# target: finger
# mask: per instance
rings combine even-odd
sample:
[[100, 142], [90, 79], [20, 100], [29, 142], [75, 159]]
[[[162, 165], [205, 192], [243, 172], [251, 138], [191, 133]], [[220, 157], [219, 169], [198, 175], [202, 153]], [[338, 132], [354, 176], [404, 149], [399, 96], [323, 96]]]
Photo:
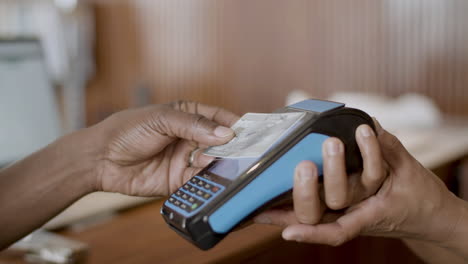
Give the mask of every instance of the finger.
[[[178, 164], [187, 164], [188, 166], [201, 168], [205, 167], [211, 163], [215, 158], [215, 157], [204, 155], [203, 153], [205, 149], [196, 142], [186, 140], [182, 140], [176, 145], [182, 145], [176, 149], [175, 155], [184, 157], [180, 160], [177, 160]], [[183, 155], [179, 155], [179, 153], [183, 153]]]
[[[191, 151], [194, 149], [193, 145], [191, 142], [184, 140], [180, 140], [173, 144], [168, 147], [170, 151], [171, 158], [170, 162], [168, 162], [170, 177], [168, 177], [169, 181], [169, 189], [173, 191], [181, 186], [190, 178], [201, 169], [200, 168], [194, 167], [188, 167], [188, 162]], [[178, 176], [181, 175], [182, 177]]]
[[[176, 177], [169, 177], [170, 181], [170, 189], [175, 190], [181, 186], [192, 177], [196, 175], [204, 167], [209, 164], [210, 157], [203, 155], [201, 149], [197, 149], [195, 143], [185, 140], [179, 140], [174, 144], [170, 146], [172, 150], [171, 153], [172, 158], [168, 165], [170, 173]], [[199, 150], [194, 152], [194, 158], [192, 163], [190, 167], [188, 166], [191, 154], [194, 150]], [[182, 174], [182, 177], [177, 176]]]
[[380, 136], [384, 131], [384, 130], [381, 125], [375, 117], [372, 117], [373, 122], [375, 126], [375, 129], [377, 133], [377, 136]]
[[297, 219], [300, 223], [307, 224], [315, 224], [320, 221], [322, 213], [319, 194], [318, 171], [317, 167], [312, 161], [303, 161], [297, 166], [295, 171], [293, 195], [294, 209]]
[[275, 225], [285, 227], [290, 225], [299, 224], [299, 223], [293, 210], [272, 209], [261, 213], [253, 218], [253, 221], [258, 224], [264, 224]]
[[204, 155], [203, 152], [205, 150], [201, 149], [196, 149], [194, 153], [193, 154], [194, 157], [193, 158], [192, 166], [195, 167], [200, 167], [202, 168], [207, 166], [216, 159], [214, 158], [216, 157]]
[[387, 131], [383, 129], [379, 122], [374, 118], [374, 124], [375, 122], [378, 138], [377, 136], [381, 149], [381, 153], [383, 158], [388, 162], [390, 167], [397, 168], [403, 161], [408, 160], [412, 160], [413, 158], [402, 144], [397, 137]]
[[318, 244], [324, 244], [334, 246], [338, 246], [346, 242], [355, 237], [357, 232], [354, 230], [351, 232], [343, 227], [337, 222], [327, 224], [311, 225], [306, 225], [302, 224], [289, 226], [284, 229], [282, 235], [285, 240]]
[[191, 178], [198, 174], [202, 168], [192, 167], [187, 167], [189, 168], [185, 168], [182, 179], [182, 183], [183, 182], [179, 187], [183, 185], [183, 183], [184, 183], [188, 182]]
[[214, 121], [224, 126], [231, 127], [240, 117], [229, 111], [219, 107], [206, 105], [197, 102], [185, 101], [178, 101], [171, 104], [175, 109], [189, 113], [202, 115], [209, 119]]
[[302, 224], [289, 226], [284, 229], [282, 235], [285, 240], [293, 240], [299, 242], [315, 243], [320, 244], [325, 244], [334, 246], [338, 246], [356, 237], [364, 230], [371, 226], [372, 219], [376, 217], [371, 206], [361, 206], [353, 210], [352, 210], [339, 218], [334, 222], [325, 224], [311, 225], [306, 225]]
[[152, 124], [149, 126], [158, 133], [164, 135], [171, 137], [176, 137], [185, 139], [199, 143], [209, 145], [218, 145], [226, 143], [234, 136], [234, 131], [228, 127], [222, 126], [215, 122], [201, 115], [188, 113], [169, 108], [164, 111], [157, 111], [152, 117]]
[[362, 184], [365, 190], [366, 197], [370, 195], [375, 193], [381, 185], [385, 178], [386, 173], [383, 168], [383, 162], [378, 141], [373, 130], [367, 125], [362, 125], [357, 128], [356, 133], [356, 140], [360, 150], [363, 160], [363, 170], [362, 174], [361, 179]]
[[223, 108], [205, 105], [203, 104], [199, 104], [198, 108], [199, 110], [199, 114], [201, 114], [214, 121], [222, 125], [230, 127], [234, 125], [234, 123], [238, 121], [240, 117], [237, 115]]
[[344, 149], [343, 143], [338, 138], [328, 138], [323, 145], [323, 171], [324, 179], [325, 201], [326, 205], [331, 209], [337, 210], [348, 206], [347, 195], [347, 176], [345, 164]]

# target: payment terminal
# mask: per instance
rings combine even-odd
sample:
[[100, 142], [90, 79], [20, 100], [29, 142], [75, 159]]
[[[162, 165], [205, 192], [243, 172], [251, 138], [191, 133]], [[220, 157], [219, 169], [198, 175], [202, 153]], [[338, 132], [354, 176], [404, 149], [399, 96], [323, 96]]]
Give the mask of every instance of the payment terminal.
[[274, 113], [304, 112], [303, 117], [263, 155], [257, 158], [217, 159], [210, 164], [187, 182], [164, 202], [161, 213], [170, 227], [183, 237], [201, 249], [206, 250], [213, 247], [238, 225], [278, 201], [290, 195], [293, 185], [294, 170], [297, 164], [304, 160], [309, 160], [317, 164], [320, 174], [322, 170], [322, 144], [328, 137], [336, 137], [342, 140], [345, 145], [346, 162], [348, 173], [356, 172], [362, 169], [362, 158], [355, 139], [355, 129], [362, 124], [368, 124], [375, 130], [371, 117], [359, 109], [347, 108], [341, 103], [310, 99], [279, 109]]

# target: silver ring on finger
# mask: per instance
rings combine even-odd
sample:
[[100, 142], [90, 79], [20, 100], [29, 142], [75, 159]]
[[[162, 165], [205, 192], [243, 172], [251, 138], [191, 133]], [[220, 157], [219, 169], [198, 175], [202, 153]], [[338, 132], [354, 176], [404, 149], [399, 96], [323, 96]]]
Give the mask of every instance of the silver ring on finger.
[[193, 164], [195, 160], [195, 157], [196, 153], [201, 149], [197, 147], [198, 148], [196, 148], [190, 152], [190, 153], [188, 161], [188, 167], [192, 167]]

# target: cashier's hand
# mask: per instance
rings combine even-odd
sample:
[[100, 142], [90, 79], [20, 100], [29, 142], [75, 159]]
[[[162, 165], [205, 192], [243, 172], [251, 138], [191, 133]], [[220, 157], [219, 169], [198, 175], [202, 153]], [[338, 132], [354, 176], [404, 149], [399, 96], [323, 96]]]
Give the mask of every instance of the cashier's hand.
[[282, 234], [285, 240], [333, 245], [339, 245], [360, 235], [385, 236], [436, 241], [441, 244], [455, 237], [454, 231], [461, 217], [464, 202], [454, 196], [438, 177], [417, 162], [394, 136], [384, 130], [377, 124], [377, 138], [367, 125], [359, 126], [356, 136], [364, 162], [364, 169], [361, 175], [350, 175], [348, 180], [345, 172], [343, 146], [339, 140], [331, 139], [324, 144], [324, 195], [321, 195], [320, 187], [317, 177], [317, 168], [312, 162], [304, 161], [297, 166], [293, 193], [294, 203], [294, 210], [272, 210], [257, 217], [256, 222], [273, 224], [285, 227]]
[[102, 149], [97, 167], [96, 191], [117, 192], [130, 195], [143, 196], [167, 195], [182, 185], [185, 181], [211, 162], [212, 158], [201, 154], [201, 150], [196, 152], [191, 163], [189, 160], [192, 152], [198, 148], [226, 143], [233, 137], [234, 133], [229, 127], [238, 119], [236, 115], [223, 109], [192, 102], [181, 101], [176, 103], [161, 105], [154, 105], [144, 108], [123, 111], [115, 114], [92, 128], [97, 135], [102, 135], [99, 149]]

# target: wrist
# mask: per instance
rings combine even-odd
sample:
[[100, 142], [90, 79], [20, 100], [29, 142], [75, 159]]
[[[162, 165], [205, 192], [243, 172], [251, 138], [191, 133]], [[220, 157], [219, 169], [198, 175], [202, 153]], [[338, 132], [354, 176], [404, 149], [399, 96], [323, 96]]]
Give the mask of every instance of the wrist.
[[42, 225], [81, 197], [95, 190], [96, 162], [98, 158], [96, 145], [93, 141], [93, 135], [86, 129], [66, 135], [42, 149], [0, 171], [0, 210], [2, 214], [0, 218], [0, 248], [16, 240]]
[[75, 179], [77, 184], [79, 184], [81, 191], [85, 194], [99, 190], [97, 182], [100, 167], [99, 164], [102, 159], [102, 154], [103, 152], [98, 135], [92, 128], [85, 128], [67, 135], [60, 139], [57, 143], [58, 153], [63, 153], [65, 160], [67, 173], [71, 178]]
[[[427, 231], [422, 235], [403, 238], [403, 241], [418, 255], [425, 260], [436, 263], [448, 262], [453, 263], [465, 263], [468, 258], [468, 203], [449, 192], [449, 197], [445, 204], [445, 208], [439, 212], [435, 211], [428, 222], [431, 223], [423, 228]], [[425, 221], [421, 221], [423, 224]]]
[[425, 219], [419, 219], [419, 227], [413, 230], [418, 230], [420, 231], [410, 232], [408, 236], [403, 236], [404, 239], [424, 241], [440, 247], [451, 248], [457, 245], [462, 241], [466, 241], [463, 243], [468, 243], [468, 207], [465, 201], [462, 200], [448, 190], [444, 190], [442, 202], [437, 207], [430, 210], [425, 213], [421, 213]]
[[456, 200], [454, 203], [457, 211], [457, 216], [452, 222], [453, 227], [450, 232], [446, 240], [438, 244], [443, 247], [448, 249], [460, 256], [468, 260], [468, 206], [467, 202], [455, 196]]

